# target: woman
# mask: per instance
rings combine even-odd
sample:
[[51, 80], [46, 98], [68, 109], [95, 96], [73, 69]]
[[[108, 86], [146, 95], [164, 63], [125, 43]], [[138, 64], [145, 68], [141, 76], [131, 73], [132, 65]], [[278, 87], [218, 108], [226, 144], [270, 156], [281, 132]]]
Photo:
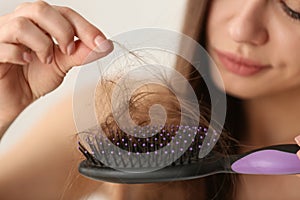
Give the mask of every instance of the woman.
[[[206, 28], [199, 34], [195, 36], [206, 48], [216, 63], [224, 82], [226, 92], [229, 96], [229, 109], [236, 112], [228, 112], [227, 121], [227, 128], [240, 143], [243, 147], [237, 151], [243, 151], [278, 143], [292, 143], [294, 138], [298, 135], [297, 115], [299, 83], [297, 77], [299, 73], [297, 50], [298, 46], [295, 42], [299, 34], [298, 27], [299, 13], [298, 8], [299, 1], [240, 1], [236, 0], [228, 1], [215, 0], [209, 3], [209, 10], [206, 16]], [[300, 180], [295, 176], [251, 176], [243, 175], [238, 177], [235, 199], [299, 199], [298, 189]], [[271, 192], [276, 190], [281, 192]]]
[[[298, 116], [299, 83], [298, 78], [299, 72], [299, 59], [296, 52], [299, 45], [295, 42], [299, 35], [299, 1], [240, 1], [236, 0], [228, 1], [215, 0], [210, 2], [206, 23], [206, 28], [200, 38], [217, 65], [223, 79], [227, 94], [238, 99], [230, 99], [231, 107], [235, 112], [229, 113], [227, 126], [229, 130], [240, 143], [247, 146], [239, 149], [238, 151], [243, 151], [259, 147], [280, 143], [291, 143], [299, 133], [299, 127], [297, 122]], [[299, 179], [295, 176], [250, 176], [244, 175], [238, 177], [238, 184], [235, 188], [236, 194], [235, 199], [298, 199], [300, 195], [297, 191], [300, 183]], [[281, 192], [271, 192], [277, 190]]]
[[[185, 33], [198, 40], [206, 48], [216, 62], [224, 80], [225, 88], [229, 98], [230, 110], [225, 126], [242, 145], [234, 151], [240, 152], [254, 148], [279, 143], [291, 143], [298, 133], [297, 120], [297, 106], [298, 72], [297, 39], [299, 26], [298, 19], [300, 15], [297, 11], [299, 4], [298, 0], [282, 1], [255, 0], [251, 1], [230, 0], [230, 1], [216, 0], [212, 1], [191, 1], [188, 8]], [[295, 176], [255, 176], [239, 175], [235, 183], [226, 176], [213, 176], [203, 179], [181, 182], [144, 185], [122, 185], [98, 182], [85, 179], [78, 175], [76, 169], [80, 156], [76, 148], [75, 138], [69, 134], [77, 132], [72, 117], [71, 99], [68, 99], [53, 109], [34, 126], [26, 138], [18, 143], [18, 147], [27, 147], [21, 150], [17, 147], [1, 158], [0, 185], [0, 196], [9, 199], [55, 199], [63, 198], [68, 199], [79, 198], [98, 188], [99, 196], [105, 196], [111, 199], [139, 199], [144, 198], [179, 199], [299, 199], [300, 179]], [[42, 2], [21, 5], [14, 13], [0, 18], [0, 24], [7, 24], [8, 20], [19, 20], [19, 16], [25, 17], [21, 24], [28, 19], [35, 22], [32, 26], [43, 29], [53, 37], [60, 33], [50, 33], [43, 23], [37, 23], [35, 18], [27, 13], [32, 9], [36, 9], [37, 13], [42, 13], [46, 10], [64, 17], [73, 29], [69, 36], [78, 35], [80, 40], [72, 48], [73, 44], [69, 45], [71, 39], [58, 39], [59, 45], [54, 47], [54, 62], [51, 57], [52, 43], [46, 48], [37, 46], [44, 44], [45, 39], [36, 46], [32, 46], [24, 40], [12, 40], [17, 37], [8, 38], [4, 37], [0, 38], [1, 44], [7, 48], [11, 47], [16, 54], [11, 53], [3, 56], [0, 88], [6, 95], [0, 96], [2, 108], [14, 108], [1, 113], [2, 132], [21, 110], [35, 99], [58, 86], [63, 76], [71, 66], [82, 64], [81, 58], [101, 42], [91, 42], [100, 32], [91, 27], [92, 36], [87, 37], [78, 21], [87, 24], [82, 18], [68, 9], [57, 7], [53, 7]], [[9, 71], [4, 69], [14, 69], [5, 62], [22, 65], [34, 63], [29, 67], [34, 68], [36, 62], [43, 63], [54, 63], [51, 68], [47, 65], [42, 66], [47, 75], [53, 73], [54, 81], [48, 82], [47, 87], [36, 84], [30, 79], [25, 79], [31, 85], [20, 91], [30, 91], [26, 93], [12, 93], [15, 88], [7, 87], [14, 85], [8, 80], [21, 80], [19, 85], [23, 86], [22, 78], [17, 79], [13, 76], [19, 72]], [[190, 78], [193, 85], [201, 92], [202, 79], [194, 79], [199, 76], [186, 70], [182, 72]], [[95, 59], [101, 57], [111, 50], [111, 46], [105, 53], [95, 55]], [[56, 111], [62, 109], [65, 110], [58, 119]], [[46, 148], [47, 141], [51, 141], [52, 145]], [[8, 94], [17, 94], [22, 96], [6, 96]], [[10, 30], [9, 25], [0, 27]], [[47, 52], [40, 52], [39, 49], [47, 49]], [[34, 52], [27, 54], [28, 48]], [[23, 101], [15, 103], [12, 99]], [[55, 74], [50, 69], [55, 69]]]

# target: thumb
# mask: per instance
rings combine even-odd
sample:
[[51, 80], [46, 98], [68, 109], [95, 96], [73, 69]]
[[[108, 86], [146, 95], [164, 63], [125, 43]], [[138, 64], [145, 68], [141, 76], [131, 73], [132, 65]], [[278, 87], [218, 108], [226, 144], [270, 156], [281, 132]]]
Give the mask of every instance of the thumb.
[[[55, 52], [55, 56], [57, 67], [59, 67], [62, 72], [67, 73], [73, 66], [77, 66], [84, 65], [106, 56], [107, 55], [113, 50], [113, 46], [112, 41], [108, 40], [103, 41], [98, 47], [98, 48], [93, 50], [86, 46], [81, 40], [77, 40], [75, 43], [75, 51], [70, 55], [63, 54], [59, 49], [60, 48], [56, 47]], [[103, 51], [99, 51], [100, 48]]]

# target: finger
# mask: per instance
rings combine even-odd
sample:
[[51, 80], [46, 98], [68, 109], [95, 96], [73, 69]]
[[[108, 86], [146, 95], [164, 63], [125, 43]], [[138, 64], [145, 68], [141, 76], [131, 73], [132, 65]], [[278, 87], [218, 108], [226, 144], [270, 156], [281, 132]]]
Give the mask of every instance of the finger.
[[300, 146], [300, 135], [296, 137], [295, 138], [296, 143]]
[[78, 66], [86, 64], [96, 60], [103, 57], [107, 55], [110, 51], [102, 53], [99, 53], [95, 51], [93, 51], [88, 47], [80, 40], [79, 40], [75, 42], [76, 49], [74, 53], [70, 56], [68, 56], [59, 52], [55, 53], [56, 57], [55, 60], [60, 72], [63, 72], [63, 74], [67, 73], [73, 66]]
[[110, 52], [112, 50], [113, 46], [111, 42], [106, 40], [106, 38], [102, 32], [83, 17], [72, 9], [65, 7], [54, 6], [71, 24], [74, 30], [75, 34], [79, 39], [83, 41], [84, 44], [92, 50], [94, 50], [100, 53]]
[[0, 63], [6, 63], [17, 64], [22, 65], [30, 63], [32, 60], [31, 54], [28, 52], [24, 50], [25, 49], [17, 45], [4, 43], [0, 43]]
[[6, 20], [7, 22], [8, 15], [2, 15], [4, 16], [0, 16], [0, 25], [5, 23]]
[[51, 63], [53, 58], [53, 42], [49, 36], [48, 36], [41, 30], [32, 22], [28, 19], [23, 17], [17, 17], [9, 21], [4, 25], [0, 27], [0, 41], [7, 43], [20, 44], [24, 45], [29, 48], [36, 53], [41, 62], [46, 63]]
[[37, 1], [30, 3], [26, 3], [22, 5], [17, 9], [15, 11], [14, 16], [22, 16], [28, 18], [38, 25], [42, 29], [50, 35], [57, 41], [62, 52], [69, 55], [73, 52], [75, 47], [74, 44], [74, 31], [72, 25], [55, 9], [50, 5], [45, 2], [41, 1]]

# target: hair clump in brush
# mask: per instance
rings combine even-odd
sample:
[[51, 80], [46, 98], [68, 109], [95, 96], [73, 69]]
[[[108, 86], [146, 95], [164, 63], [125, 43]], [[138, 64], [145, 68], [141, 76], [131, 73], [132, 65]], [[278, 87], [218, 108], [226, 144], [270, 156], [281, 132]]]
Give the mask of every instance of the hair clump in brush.
[[[116, 87], [120, 87], [117, 82], [121, 76], [108, 74], [108, 77], [103, 76], [96, 90], [96, 100], [95, 105], [99, 128], [103, 131], [92, 130], [90, 135], [94, 135], [94, 140], [98, 137], [99, 142], [92, 141], [95, 149], [91, 149], [90, 143], [86, 148], [84, 144], [80, 145], [80, 148], [87, 158], [101, 164], [101, 162], [95, 160], [95, 153], [100, 152], [99, 146], [100, 142], [99, 137], [107, 139], [115, 145], [129, 152], [136, 153], [141, 153], [154, 152], [169, 143], [180, 129], [185, 131], [189, 129], [195, 129], [195, 140], [188, 149], [192, 149], [191, 151], [187, 151], [177, 160], [181, 163], [188, 162], [197, 157], [203, 141], [207, 133], [208, 126], [210, 125], [210, 111], [209, 106], [204, 104], [202, 101], [196, 102], [197, 106], [193, 106], [189, 104], [180, 105], [179, 100], [173, 92], [172, 84], [175, 80], [170, 81], [161, 71], [152, 71], [148, 73], [155, 74], [156, 78], [160, 80], [165, 86], [153, 83], [145, 84], [136, 90], [130, 97], [128, 101], [128, 106], [121, 103], [115, 106], [118, 108], [112, 111], [112, 94]], [[147, 138], [141, 138], [126, 134], [119, 126], [118, 122], [125, 114], [128, 110], [131, 118], [134, 123], [145, 131], [152, 129], [153, 133], [151, 137]], [[160, 124], [156, 127], [149, 127], [151, 120], [149, 114], [150, 107], [157, 104], [164, 108], [166, 115], [166, 120], [165, 124]], [[223, 126], [215, 127], [217, 134], [221, 136], [217, 144], [213, 149], [224, 155], [229, 155], [229, 142], [232, 138], [223, 130]], [[184, 127], [184, 125], [190, 123], [181, 121], [181, 116], [184, 115], [188, 121], [190, 117], [191, 119], [195, 116], [189, 116], [193, 111], [198, 105], [201, 112], [198, 127]], [[130, 56], [133, 56], [133, 63], [137, 63], [140, 67], [146, 64], [151, 64], [141, 56], [137, 55], [133, 52], [129, 52], [129, 56], [126, 64], [126, 68], [135, 67], [135, 64], [130, 63]], [[121, 74], [125, 71], [123, 63], [119, 70]], [[117, 98], [128, 98], [124, 95], [120, 94]], [[123, 93], [130, 92], [125, 90], [122, 88]], [[104, 133], [106, 137], [100, 135]], [[182, 62], [181, 64], [190, 64]], [[138, 80], [130, 80], [134, 82]], [[215, 121], [214, 125], [218, 125]], [[147, 58], [150, 56], [147, 53]]]
[[[201, 115], [199, 121], [199, 125], [196, 127], [187, 127], [180, 125], [181, 115], [183, 114], [178, 100], [171, 90], [160, 85], [154, 84], [149, 84], [144, 86], [135, 92], [129, 99], [129, 108], [125, 108], [119, 105], [118, 112], [113, 114], [111, 110], [111, 95], [116, 83], [111, 80], [102, 80], [102, 83], [98, 86], [97, 91], [98, 98], [102, 101], [97, 101], [96, 105], [99, 123], [106, 137], [102, 137], [100, 132], [94, 130], [92, 131], [94, 136], [92, 140], [98, 140], [95, 142], [90, 144], [91, 154], [82, 144], [80, 148], [87, 158], [89, 160], [94, 164], [102, 166], [104, 165], [93, 155], [97, 154], [101, 156], [100, 154], [111, 153], [109, 149], [105, 152], [104, 148], [100, 150], [103, 138], [110, 140], [114, 145], [130, 153], [142, 153], [155, 152], [161, 148], [169, 144], [178, 131], [190, 131], [189, 136], [194, 137], [193, 141], [189, 147], [172, 165], [190, 163], [199, 159], [198, 155], [202, 145], [203, 139], [205, 138], [209, 124], [209, 113], [206, 106], [200, 104]], [[129, 109], [129, 113], [133, 121], [142, 129], [138, 130], [143, 132], [151, 130], [152, 134], [151, 137], [144, 138], [136, 137], [128, 134], [119, 128], [117, 121], [122, 117], [126, 110]], [[149, 108], [155, 104], [160, 104], [165, 110], [167, 115], [167, 119], [165, 124], [154, 127], [149, 127], [150, 120], [149, 113]], [[227, 155], [228, 148], [226, 140], [222, 138], [228, 138], [227, 134], [222, 132], [220, 140], [215, 147], [219, 153]], [[123, 163], [124, 167], [128, 167], [128, 164]], [[154, 160], [154, 163], [160, 161]]]

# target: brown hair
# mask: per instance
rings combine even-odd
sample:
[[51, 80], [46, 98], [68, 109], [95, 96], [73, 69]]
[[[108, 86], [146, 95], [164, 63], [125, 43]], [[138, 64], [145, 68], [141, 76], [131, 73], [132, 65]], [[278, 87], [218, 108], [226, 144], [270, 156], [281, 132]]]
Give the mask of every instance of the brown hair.
[[[232, 181], [232, 176], [217, 175], [207, 178], [183, 181], [142, 185], [125, 186], [134, 197], [134, 198], [149, 199], [157, 198], [164, 199], [185, 199], [224, 199], [231, 199], [229, 189], [231, 189]], [[180, 120], [181, 112], [177, 98], [170, 90], [158, 85], [154, 85], [150, 84], [142, 87], [132, 95], [129, 101], [129, 111], [131, 117], [135, 123], [141, 126], [147, 125], [149, 122], [149, 107], [154, 104], [159, 104], [163, 106], [167, 114], [167, 120], [166, 124], [179, 124]], [[121, 104], [120, 107], [121, 112], [116, 115], [113, 115], [111, 109], [111, 94], [115, 87], [117, 87], [115, 82], [110, 79], [102, 81], [98, 86], [96, 94], [101, 101], [97, 101], [96, 105], [98, 117], [102, 129], [111, 141], [117, 142], [120, 137], [120, 131], [117, 122], [123, 115], [123, 109]], [[214, 150], [225, 155], [229, 154], [228, 146], [229, 146], [230, 137], [224, 132], [221, 136]], [[201, 109], [200, 126], [208, 127], [209, 123], [209, 113], [205, 104], [200, 104]], [[117, 131], [119, 136], [114, 135]], [[102, 99], [105, 95], [106, 99]], [[152, 192], [149, 192], [150, 188]], [[203, 112], [205, 110], [208, 112]]]

